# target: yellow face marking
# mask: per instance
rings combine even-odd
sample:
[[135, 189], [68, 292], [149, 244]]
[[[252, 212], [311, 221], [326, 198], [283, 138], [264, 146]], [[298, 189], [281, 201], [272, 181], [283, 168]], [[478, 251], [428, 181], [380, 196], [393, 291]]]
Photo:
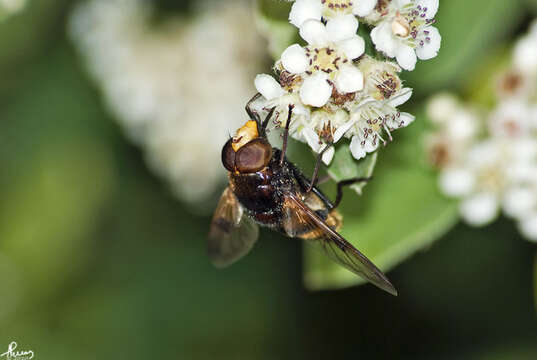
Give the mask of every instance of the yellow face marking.
[[233, 136], [232, 147], [235, 152], [236, 152], [244, 145], [254, 139], [259, 137], [257, 126], [257, 122], [250, 120], [245, 123], [245, 125], [238, 129], [234, 137]]

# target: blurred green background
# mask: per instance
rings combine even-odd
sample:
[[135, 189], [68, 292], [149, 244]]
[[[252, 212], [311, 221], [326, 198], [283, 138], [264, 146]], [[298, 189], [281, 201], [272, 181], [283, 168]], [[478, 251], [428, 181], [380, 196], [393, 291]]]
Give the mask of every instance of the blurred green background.
[[[458, 225], [434, 243], [388, 273], [401, 294], [396, 299], [368, 285], [335, 291], [309, 292], [303, 287], [301, 245], [265, 230], [251, 255], [225, 271], [217, 271], [207, 262], [205, 240], [210, 217], [197, 215], [173, 197], [167, 185], [148, 170], [140, 149], [129, 143], [103, 105], [103, 99], [66, 34], [66, 24], [74, 1], [32, 0], [23, 12], [0, 23], [0, 264], [0, 354], [14, 340], [21, 348], [34, 350], [36, 359], [315, 359], [319, 358], [486, 359], [537, 359], [537, 322], [534, 295], [536, 247], [519, 236], [513, 223], [505, 218], [481, 230]], [[524, 32], [537, 12], [537, 1], [473, 0], [441, 0], [438, 25], [444, 40], [439, 58], [419, 65], [405, 80], [416, 90], [410, 110], [418, 114], [426, 97], [440, 90], [453, 90], [472, 97], [482, 76], [483, 67]], [[154, 1], [163, 15], [189, 12], [188, 1]], [[364, 204], [371, 203], [365, 190]]]

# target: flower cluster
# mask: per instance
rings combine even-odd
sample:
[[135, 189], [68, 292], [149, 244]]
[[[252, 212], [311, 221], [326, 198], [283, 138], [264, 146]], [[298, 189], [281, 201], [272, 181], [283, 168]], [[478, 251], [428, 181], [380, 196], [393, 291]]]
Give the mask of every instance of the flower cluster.
[[441, 170], [439, 184], [442, 192], [449, 196], [461, 198], [460, 209], [461, 215], [469, 224], [477, 226], [486, 224], [494, 220], [501, 210], [507, 215], [517, 220], [520, 230], [524, 236], [531, 240], [537, 241], [537, 22], [535, 22], [529, 33], [515, 45], [511, 66], [500, 74], [496, 83], [497, 104], [490, 112], [479, 111], [461, 103], [454, 97], [446, 94], [438, 95], [429, 102], [428, 109], [429, 117], [436, 125], [436, 130], [428, 137], [427, 144], [431, 161]]
[[[410, 114], [400, 112], [397, 108], [411, 97], [413, 90], [404, 86], [398, 74], [403, 70], [413, 70], [418, 58], [425, 60], [436, 56], [440, 46], [440, 36], [437, 29], [432, 26], [438, 7], [438, 0], [295, 0], [289, 16], [290, 23], [297, 27], [306, 45], [293, 44], [284, 51], [274, 67], [277, 78], [264, 74], [257, 75], [255, 85], [266, 101], [261, 105], [265, 109], [276, 107], [276, 119], [273, 124], [278, 127], [284, 126], [289, 105], [293, 105], [293, 114], [290, 126], [290, 134], [296, 139], [306, 142], [316, 153], [330, 147], [323, 157], [324, 163], [330, 163], [335, 150], [331, 146], [343, 138], [351, 139], [350, 148], [355, 159], [361, 159], [392, 139], [392, 132], [411, 123], [415, 118]], [[377, 50], [378, 54], [365, 54], [365, 40], [356, 33], [361, 23], [371, 28], [371, 38]], [[385, 59], [379, 60], [382, 55]]]
[[199, 1], [194, 21], [186, 22], [181, 18], [172, 16], [156, 27], [152, 23], [153, 10], [146, 0], [90, 0], [77, 6], [70, 20], [70, 35], [86, 62], [91, 73], [102, 89], [107, 105], [130, 138], [144, 150], [148, 163], [155, 172], [170, 182], [174, 191], [180, 199], [197, 204], [211, 196], [225, 178], [225, 172], [220, 163], [220, 149], [231, 130], [240, 126], [243, 117], [244, 101], [251, 93], [251, 78], [261, 66], [264, 54], [262, 42], [250, 29], [255, 25], [246, 1]]

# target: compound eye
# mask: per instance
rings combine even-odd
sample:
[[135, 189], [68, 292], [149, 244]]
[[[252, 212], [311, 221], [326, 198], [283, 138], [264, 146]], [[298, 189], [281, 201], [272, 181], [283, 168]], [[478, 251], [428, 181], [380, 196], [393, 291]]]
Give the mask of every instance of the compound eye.
[[227, 170], [231, 172], [234, 171], [236, 154], [232, 147], [232, 140], [234, 139], [229, 139], [223, 147], [221, 156], [223, 165]]
[[242, 146], [236, 154], [235, 161], [235, 166], [240, 173], [252, 173], [263, 169], [268, 165], [272, 157], [272, 147], [265, 138], [257, 138]]

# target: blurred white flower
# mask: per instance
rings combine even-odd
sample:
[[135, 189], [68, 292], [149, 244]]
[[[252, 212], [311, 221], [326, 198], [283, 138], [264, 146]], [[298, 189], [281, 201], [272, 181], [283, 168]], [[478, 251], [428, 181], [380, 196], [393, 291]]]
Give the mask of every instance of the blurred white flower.
[[530, 126], [530, 110], [528, 104], [522, 100], [515, 99], [513, 100], [500, 103], [496, 109], [492, 113], [488, 121], [490, 134], [494, 136], [500, 136], [512, 138], [514, 142], [518, 138], [527, 136]]
[[23, 10], [27, 4], [27, 0], [0, 0], [0, 17], [4, 17], [13, 14], [17, 13]]
[[481, 114], [467, 105], [461, 104], [454, 96], [447, 94], [437, 95], [430, 100], [427, 107], [428, 116], [436, 129], [427, 137], [427, 147], [431, 161], [440, 169], [439, 186], [444, 195], [460, 198], [460, 212], [463, 219], [471, 225], [480, 226], [493, 221], [502, 209], [504, 214], [515, 219], [523, 236], [532, 241], [537, 241], [537, 97], [535, 93], [535, 86], [537, 82], [537, 67], [531, 59], [534, 51], [537, 57], [537, 23], [534, 23], [528, 35], [518, 42], [513, 51], [513, 59], [506, 71], [502, 72], [496, 87], [498, 102], [488, 115]]
[[508, 100], [512, 98], [517, 99], [522, 99], [531, 97], [534, 93], [536, 84], [535, 83], [533, 74], [524, 73], [514, 68], [512, 68], [500, 74], [496, 82], [496, 93], [498, 100]]
[[520, 231], [523, 235], [527, 239], [533, 242], [537, 242], [537, 211], [533, 211], [533, 212], [523, 217], [518, 226]]
[[[480, 130], [481, 122], [477, 111], [470, 107], [462, 105], [456, 97], [450, 94], [437, 94], [428, 101], [426, 108], [428, 118], [435, 126], [435, 131], [426, 137], [426, 146], [430, 161], [437, 168], [447, 168], [462, 161], [466, 155], [470, 147], [475, 141]], [[448, 191], [447, 195], [452, 195]]]
[[194, 21], [186, 23], [180, 18], [170, 19], [156, 27], [149, 22], [154, 11], [146, 0], [93, 0], [77, 6], [70, 20], [70, 35], [87, 63], [90, 71], [103, 90], [106, 101], [128, 135], [144, 149], [150, 166], [159, 174], [170, 182], [178, 197], [189, 202], [198, 202], [210, 196], [225, 178], [225, 172], [220, 163], [220, 150], [226, 139], [244, 120], [244, 102], [251, 96], [252, 88], [250, 80], [263, 58], [263, 44], [252, 30], [254, 26], [249, 7], [242, 1], [204, 2], [200, 4], [205, 10], [198, 10]]
[[516, 69], [523, 73], [527, 73], [534, 74], [537, 72], [537, 20], [535, 20], [531, 27], [529, 32], [516, 43], [513, 53], [513, 64]]
[[371, 38], [377, 50], [382, 52], [391, 58], [396, 58], [400, 66], [404, 69], [410, 71], [414, 69], [418, 58], [422, 60], [427, 60], [436, 57], [440, 47], [441, 41], [441, 37], [438, 31], [432, 24], [435, 22], [434, 17], [438, 9], [439, 4], [439, 0], [392, 0], [386, 6], [385, 13], [381, 14], [380, 20], [371, 33]]
[[446, 195], [462, 197], [461, 207], [461, 216], [470, 224], [476, 226], [484, 225], [494, 220], [498, 214], [504, 191], [508, 182], [507, 175], [507, 169], [513, 156], [509, 143], [495, 139], [491, 139], [476, 144], [469, 150], [466, 160], [456, 167], [445, 169], [440, 176], [440, 183], [441, 189]]

